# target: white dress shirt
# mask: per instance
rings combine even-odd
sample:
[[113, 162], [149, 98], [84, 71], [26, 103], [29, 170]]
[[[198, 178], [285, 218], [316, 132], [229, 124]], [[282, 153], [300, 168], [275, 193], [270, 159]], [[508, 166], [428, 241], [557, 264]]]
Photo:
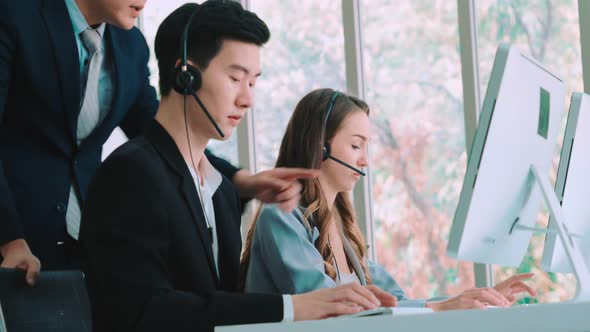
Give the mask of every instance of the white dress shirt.
[[[204, 154], [198, 166], [200, 176], [198, 177], [192, 165], [187, 165], [195, 183], [199, 195], [201, 201], [200, 203], [207, 222], [212, 232], [212, 248], [217, 276], [219, 277], [218, 258], [219, 249], [218, 240], [216, 229], [216, 221], [214, 207], [212, 197], [221, 184], [222, 180], [222, 176], [211, 164]], [[290, 322], [294, 320], [294, 309], [291, 295], [282, 295], [283, 299], [283, 322]], [[198, 180], [202, 177], [202, 181]]]

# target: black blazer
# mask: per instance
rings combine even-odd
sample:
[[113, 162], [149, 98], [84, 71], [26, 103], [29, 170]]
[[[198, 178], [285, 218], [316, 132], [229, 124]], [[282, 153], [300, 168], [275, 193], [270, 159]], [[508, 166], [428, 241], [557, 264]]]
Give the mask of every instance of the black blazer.
[[219, 279], [215, 272], [212, 250], [196, 188], [188, 168], [175, 143], [163, 127], [155, 121], [145, 135], [126, 143], [107, 158], [90, 184], [86, 205], [83, 213], [80, 242], [86, 253], [86, 273], [96, 331], [212, 331], [215, 325], [280, 321], [284, 315], [281, 295], [238, 294], [239, 260], [241, 247], [239, 198], [232, 184], [224, 177], [213, 197], [219, 247]]
[[[64, 0], [0, 0], [0, 245], [18, 238], [25, 238], [36, 256], [40, 258], [43, 269], [63, 269], [69, 267], [63, 245], [67, 237], [65, 218], [70, 188], [74, 180], [79, 190], [79, 204], [84, 205], [88, 183], [100, 164], [102, 146], [115, 127], [120, 126], [130, 139], [137, 136], [153, 118], [158, 106], [155, 90], [149, 84], [147, 63], [150, 51], [139, 29], [123, 30], [111, 25], [106, 25], [104, 41], [110, 48], [115, 66], [114, 91], [112, 106], [105, 118], [80, 147], [76, 146], [76, 129], [80, 107], [79, 56], [71, 21]], [[212, 157], [212, 163], [231, 178], [237, 170], [223, 160]]]

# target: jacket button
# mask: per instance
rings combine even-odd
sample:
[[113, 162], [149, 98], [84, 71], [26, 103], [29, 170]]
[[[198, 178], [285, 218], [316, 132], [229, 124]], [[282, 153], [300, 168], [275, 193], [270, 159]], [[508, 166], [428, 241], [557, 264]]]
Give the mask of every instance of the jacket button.
[[61, 203], [58, 203], [56, 207], [57, 212], [61, 213], [65, 213], [66, 212], [66, 208], [65, 204]]

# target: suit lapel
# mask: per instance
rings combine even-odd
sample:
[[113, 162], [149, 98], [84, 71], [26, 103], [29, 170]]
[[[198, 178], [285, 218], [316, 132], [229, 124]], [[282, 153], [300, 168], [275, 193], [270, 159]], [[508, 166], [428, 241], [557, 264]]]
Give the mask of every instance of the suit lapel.
[[79, 56], [73, 28], [66, 6], [64, 1], [52, 1], [46, 0], [44, 6], [42, 13], [53, 45], [54, 54], [59, 75], [62, 98], [67, 124], [72, 136], [76, 138], [77, 120], [80, 109], [80, 87]]
[[105, 41], [107, 44], [113, 62], [114, 76], [112, 81], [114, 90], [111, 106], [107, 112], [105, 117], [97, 129], [101, 129], [103, 126], [111, 121], [113, 117], [118, 116], [121, 110], [121, 104], [125, 96], [123, 92], [127, 87], [127, 79], [129, 76], [127, 68], [128, 68], [131, 61], [130, 58], [130, 52], [125, 51], [127, 46], [119, 40], [120, 37], [117, 30], [112, 25], [107, 25], [105, 32]]
[[218, 279], [214, 263], [212, 248], [212, 243], [207, 228], [204, 213], [201, 206], [198, 202], [199, 198], [196, 189], [195, 184], [192, 177], [189, 172], [189, 176], [182, 176], [181, 181], [180, 190], [185, 201], [185, 202], [190, 209], [194, 222], [196, 226], [204, 248], [205, 249], [209, 265], [210, 271], [216, 280]]
[[200, 205], [196, 187], [187, 165], [173, 139], [163, 127], [154, 119], [151, 126], [146, 133], [147, 137], [165, 160], [177, 174], [179, 179], [179, 191], [190, 211], [192, 219], [197, 229], [197, 231], [206, 254], [210, 271], [214, 280], [219, 280], [215, 269], [212, 247], [206, 224], [204, 213]]
[[213, 202], [216, 218], [216, 225], [218, 240], [218, 252], [220, 288], [227, 291], [235, 291], [238, 284], [238, 280], [239, 270], [235, 269], [239, 267], [239, 258], [241, 247], [241, 235], [239, 231], [239, 223], [236, 225], [231, 223], [235, 220], [240, 220], [240, 215], [234, 215], [232, 211], [237, 211], [229, 206], [227, 197], [223, 194], [224, 190], [224, 183], [223, 181], [213, 197]]

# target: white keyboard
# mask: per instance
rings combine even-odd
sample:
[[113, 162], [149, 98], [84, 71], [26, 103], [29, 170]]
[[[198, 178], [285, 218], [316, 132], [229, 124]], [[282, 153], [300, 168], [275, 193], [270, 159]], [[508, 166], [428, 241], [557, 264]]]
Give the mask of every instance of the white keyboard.
[[362, 311], [354, 314], [343, 315], [336, 317], [334, 317], [335, 319], [348, 318], [364, 317], [371, 316], [388, 316], [386, 315], [392, 316], [409, 315], [430, 313], [434, 312], [431, 308], [417, 307], [381, 307], [375, 309]]

